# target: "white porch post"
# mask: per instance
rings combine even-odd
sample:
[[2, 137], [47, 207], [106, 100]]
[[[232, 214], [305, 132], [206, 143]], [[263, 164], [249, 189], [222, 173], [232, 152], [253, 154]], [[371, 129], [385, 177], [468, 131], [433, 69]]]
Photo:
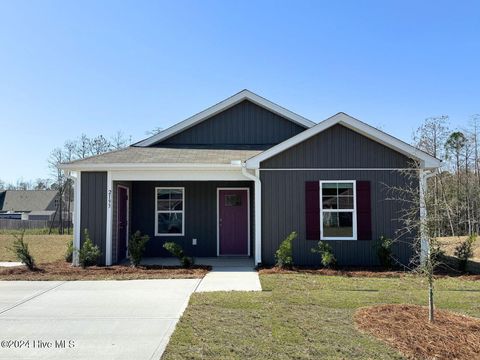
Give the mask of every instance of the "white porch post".
[[261, 211], [261, 186], [260, 173], [259, 169], [255, 169], [255, 176], [248, 171], [245, 166], [242, 166], [242, 173], [248, 178], [254, 181], [254, 190], [255, 222], [255, 237], [254, 241], [255, 255], [255, 264], [257, 265], [262, 262], [261, 245]]
[[112, 265], [112, 235], [113, 203], [113, 184], [111, 171], [107, 171], [107, 203], [106, 226], [106, 247], [105, 262], [107, 266]]
[[254, 182], [255, 186], [255, 245], [255, 264], [257, 265], [262, 262], [262, 241], [261, 237], [262, 231], [261, 232], [262, 226], [262, 217], [261, 208], [262, 210], [261, 201], [261, 186], [260, 173], [259, 169], [255, 169], [255, 177], [258, 179]]
[[74, 246], [72, 261], [73, 266], [79, 266], [78, 251], [80, 249], [81, 229], [81, 172], [78, 170], [73, 178], [74, 180], [74, 214], [73, 225], [74, 233], [73, 248]]

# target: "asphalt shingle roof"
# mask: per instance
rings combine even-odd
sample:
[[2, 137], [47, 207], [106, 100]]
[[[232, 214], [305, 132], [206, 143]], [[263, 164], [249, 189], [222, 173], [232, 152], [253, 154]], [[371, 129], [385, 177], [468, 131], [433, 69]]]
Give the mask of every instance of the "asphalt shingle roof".
[[5, 190], [0, 197], [0, 211], [36, 211], [51, 210], [55, 208], [54, 200], [57, 194], [57, 192], [53, 190]]
[[205, 164], [230, 164], [232, 160], [246, 160], [261, 153], [261, 150], [241, 150], [219, 149], [196, 149], [174, 148], [136, 147], [132, 146], [124, 149], [74, 161], [68, 164], [82, 165], [101, 164], [110, 164], [137, 163], [141, 164], [164, 163]]

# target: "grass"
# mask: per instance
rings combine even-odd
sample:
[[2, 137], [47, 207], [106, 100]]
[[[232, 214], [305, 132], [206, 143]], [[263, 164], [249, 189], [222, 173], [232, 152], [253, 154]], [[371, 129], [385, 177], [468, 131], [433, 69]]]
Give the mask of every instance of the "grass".
[[[4, 235], [21, 234], [24, 230], [26, 235], [58, 235], [59, 233], [59, 229], [57, 228], [52, 228], [51, 232], [49, 228], [34, 228], [30, 229], [24, 229], [20, 230], [8, 229], [0, 229], [0, 235]], [[72, 235], [72, 230], [74, 229], [70, 229], [70, 235]], [[67, 229], [65, 229], [65, 234], [67, 231]]]
[[[385, 303], [427, 304], [427, 293], [421, 279], [413, 276], [390, 278], [327, 276], [306, 273], [290, 274], [261, 274], [261, 280], [264, 291], [256, 293], [239, 292], [193, 293], [189, 304], [174, 333], [162, 359], [263, 359], [267, 358], [286, 359], [401, 359], [400, 354], [379, 340], [356, 329], [353, 318], [356, 310], [362, 307]], [[436, 304], [441, 308], [476, 317], [480, 317], [480, 282], [451, 278], [440, 278], [436, 284]]]
[[[25, 234], [24, 240], [28, 243], [30, 252], [34, 257], [37, 264], [54, 262], [63, 259], [65, 254], [68, 241], [72, 238], [72, 235], [30, 235]], [[0, 234], [0, 261], [18, 261], [9, 249], [15, 239], [14, 234]]]

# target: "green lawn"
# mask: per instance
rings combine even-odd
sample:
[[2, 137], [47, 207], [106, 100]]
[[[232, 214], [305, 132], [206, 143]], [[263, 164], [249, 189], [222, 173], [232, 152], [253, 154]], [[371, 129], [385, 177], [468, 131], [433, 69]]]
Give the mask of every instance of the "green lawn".
[[[355, 278], [306, 274], [260, 275], [264, 291], [259, 293], [232, 292], [228, 293], [195, 293], [177, 327], [162, 359], [390, 359], [397, 359], [402, 357], [383, 343], [356, 330], [352, 318], [356, 308], [382, 303], [403, 303], [426, 304], [426, 293], [420, 279], [409, 276], [402, 278]], [[480, 318], [480, 282], [448, 278], [437, 280], [437, 306]]]

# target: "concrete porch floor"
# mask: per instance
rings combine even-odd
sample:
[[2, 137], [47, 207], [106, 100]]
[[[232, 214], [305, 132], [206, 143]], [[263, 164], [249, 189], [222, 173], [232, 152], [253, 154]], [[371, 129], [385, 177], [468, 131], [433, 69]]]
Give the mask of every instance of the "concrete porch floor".
[[[225, 270], [229, 268], [236, 268], [235, 271], [242, 271], [241, 268], [245, 268], [246, 271], [251, 271], [255, 268], [254, 261], [253, 257], [195, 257], [194, 260], [196, 265], [206, 265], [210, 266], [217, 271]], [[141, 263], [145, 265], [179, 266], [180, 264], [178, 259], [173, 257], [153, 257], [149, 258], [144, 258]]]

